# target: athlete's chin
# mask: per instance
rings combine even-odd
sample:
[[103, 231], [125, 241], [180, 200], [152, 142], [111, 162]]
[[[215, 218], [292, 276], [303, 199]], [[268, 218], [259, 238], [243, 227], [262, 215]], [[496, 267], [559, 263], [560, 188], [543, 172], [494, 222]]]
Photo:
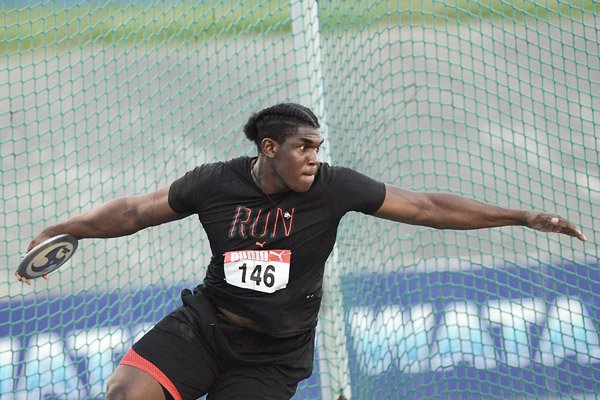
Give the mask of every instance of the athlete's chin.
[[303, 175], [296, 183], [292, 189], [294, 191], [299, 193], [303, 193], [308, 192], [311, 188], [313, 184], [315, 179], [314, 175]]

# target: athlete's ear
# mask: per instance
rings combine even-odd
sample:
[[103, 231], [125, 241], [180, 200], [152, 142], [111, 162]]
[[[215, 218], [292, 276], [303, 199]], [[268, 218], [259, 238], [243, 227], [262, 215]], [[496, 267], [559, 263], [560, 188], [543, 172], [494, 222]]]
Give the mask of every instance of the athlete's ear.
[[261, 143], [261, 147], [262, 151], [267, 157], [272, 158], [274, 157], [277, 152], [279, 145], [276, 141], [270, 138], [264, 138]]

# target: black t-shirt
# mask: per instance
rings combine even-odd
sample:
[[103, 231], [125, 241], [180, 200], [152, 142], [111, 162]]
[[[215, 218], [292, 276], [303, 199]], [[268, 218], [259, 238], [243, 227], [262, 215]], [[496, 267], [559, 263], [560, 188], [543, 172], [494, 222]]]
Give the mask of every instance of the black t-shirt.
[[[309, 191], [304, 193], [289, 192], [266, 196], [255, 183], [250, 174], [253, 158], [241, 157], [229, 161], [205, 164], [188, 172], [171, 185], [169, 193], [169, 205], [175, 212], [197, 214], [209, 239], [212, 255], [205, 279], [206, 292], [215, 304], [236, 314], [252, 319], [268, 334], [279, 337], [292, 336], [314, 328], [321, 302], [324, 265], [333, 248], [340, 219], [350, 210], [372, 215], [381, 205], [385, 196], [385, 185], [350, 169], [322, 164]], [[274, 261], [284, 253], [288, 254], [287, 268]], [[285, 286], [271, 293], [263, 292], [282, 282], [286, 279]], [[262, 255], [268, 255], [270, 259], [261, 260]], [[231, 255], [225, 260], [227, 251]], [[253, 250], [244, 253], [239, 250]]]

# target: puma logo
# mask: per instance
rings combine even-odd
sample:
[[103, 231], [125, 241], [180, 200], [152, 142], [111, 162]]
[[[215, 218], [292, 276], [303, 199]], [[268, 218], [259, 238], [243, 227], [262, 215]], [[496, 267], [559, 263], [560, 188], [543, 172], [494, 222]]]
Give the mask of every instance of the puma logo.
[[285, 252], [285, 250], [281, 250], [283, 251], [269, 251], [269, 253], [278, 257], [280, 262], [283, 262], [283, 256]]
[[258, 240], [255, 244], [261, 248], [263, 248], [266, 243], [267, 242], [258, 242]]

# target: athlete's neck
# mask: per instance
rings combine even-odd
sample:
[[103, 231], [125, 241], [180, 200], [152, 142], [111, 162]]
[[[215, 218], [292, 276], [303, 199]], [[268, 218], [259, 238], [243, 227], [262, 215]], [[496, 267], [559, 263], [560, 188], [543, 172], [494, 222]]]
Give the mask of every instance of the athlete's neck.
[[254, 182], [261, 190], [261, 191], [267, 195], [271, 195], [286, 192], [290, 190], [283, 182], [274, 169], [269, 160], [259, 154], [257, 159], [252, 162], [251, 169], [251, 175]]

